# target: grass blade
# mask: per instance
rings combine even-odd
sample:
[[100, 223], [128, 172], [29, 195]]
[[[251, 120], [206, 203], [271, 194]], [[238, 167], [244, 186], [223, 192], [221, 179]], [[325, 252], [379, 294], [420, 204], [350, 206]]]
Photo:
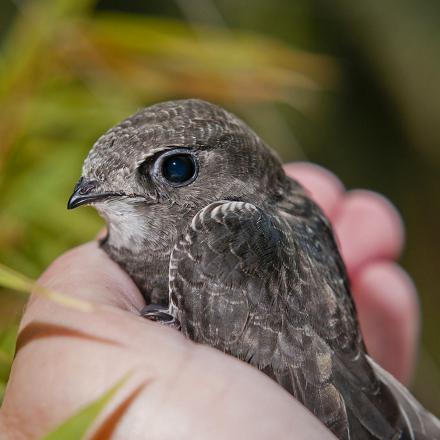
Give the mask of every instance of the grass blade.
[[29, 293], [33, 292], [52, 300], [62, 305], [88, 312], [94, 310], [94, 305], [90, 302], [61, 293], [52, 291], [41, 286], [37, 283], [24, 275], [4, 265], [0, 264], [0, 286], [25, 293]]
[[101, 412], [116, 393], [128, 379], [131, 373], [128, 373], [113, 386], [96, 400], [81, 409], [74, 415], [64, 422], [53, 431], [40, 440], [77, 440], [83, 438]]

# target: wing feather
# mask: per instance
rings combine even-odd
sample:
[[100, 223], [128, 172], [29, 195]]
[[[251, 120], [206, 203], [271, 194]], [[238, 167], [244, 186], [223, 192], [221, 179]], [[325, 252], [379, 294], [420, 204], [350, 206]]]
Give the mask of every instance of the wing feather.
[[369, 362], [380, 379], [389, 388], [396, 398], [398, 402], [399, 408], [405, 420], [409, 433], [409, 439], [428, 440], [440, 440], [440, 421], [434, 416], [423, 408], [402, 384], [389, 373], [367, 356]]
[[357, 325], [355, 309], [350, 294], [345, 270], [328, 223], [314, 204], [304, 197], [302, 205], [297, 203], [285, 204], [283, 211], [262, 210], [249, 203], [234, 201], [218, 201], [207, 206], [196, 215], [185, 233], [172, 252], [170, 263], [170, 292], [183, 332], [194, 341], [208, 344], [254, 365], [271, 377], [299, 400], [341, 439], [373, 439], [382, 440], [411, 438], [405, 418], [388, 386], [378, 378], [366, 356], [363, 342]]

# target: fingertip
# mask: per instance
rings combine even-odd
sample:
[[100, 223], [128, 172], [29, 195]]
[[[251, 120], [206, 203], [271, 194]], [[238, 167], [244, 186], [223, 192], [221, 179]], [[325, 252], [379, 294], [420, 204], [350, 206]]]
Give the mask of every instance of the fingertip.
[[365, 338], [368, 350], [377, 361], [403, 383], [408, 383], [411, 378], [416, 351], [419, 331], [419, 305], [416, 289], [413, 282], [406, 272], [396, 263], [388, 261], [379, 261], [365, 266], [352, 280], [352, 288], [358, 312], [361, 328]]
[[296, 180], [309, 192], [312, 199], [319, 205], [326, 215], [331, 221], [343, 195], [345, 190], [342, 183], [333, 173], [318, 165], [306, 162], [287, 163], [284, 167], [286, 174]]
[[350, 275], [367, 263], [384, 259], [396, 259], [401, 253], [404, 241], [404, 228], [400, 215], [394, 206], [384, 197], [372, 191], [360, 190], [354, 190], [347, 193], [339, 205], [333, 221], [334, 230], [339, 241], [341, 253], [346, 264]]

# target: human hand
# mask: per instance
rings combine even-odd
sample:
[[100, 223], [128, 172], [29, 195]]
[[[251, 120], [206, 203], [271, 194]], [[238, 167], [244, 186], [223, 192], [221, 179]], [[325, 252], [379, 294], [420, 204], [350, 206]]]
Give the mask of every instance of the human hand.
[[[110, 387], [127, 372], [133, 372], [128, 381], [97, 420], [92, 438], [147, 438], [151, 439], [244, 438], [291, 438], [293, 432], [297, 439], [334, 438], [308, 411], [274, 382], [250, 366], [208, 347], [194, 344], [175, 331], [138, 317], [138, 311], [144, 307], [143, 298], [129, 277], [99, 249], [96, 243], [89, 243], [73, 250], [56, 260], [40, 279], [40, 284], [50, 289], [92, 301], [99, 305], [94, 312], [88, 313], [65, 307], [39, 296], [33, 296], [27, 307], [21, 324], [16, 356], [0, 417], [0, 431], [10, 438], [36, 438], [46, 433]], [[390, 259], [397, 256], [402, 240], [401, 227], [397, 216], [387, 202], [370, 193], [345, 193], [335, 177], [317, 167], [303, 164], [286, 166], [287, 172], [303, 182], [334, 223], [351, 276], [362, 328], [372, 355], [401, 379], [408, 379], [415, 348], [418, 310], [413, 287], [407, 276]], [[364, 242], [358, 238], [359, 230], [371, 233]], [[372, 218], [381, 218], [375, 224], [367, 222]], [[384, 324], [376, 325], [378, 319], [384, 319]]]

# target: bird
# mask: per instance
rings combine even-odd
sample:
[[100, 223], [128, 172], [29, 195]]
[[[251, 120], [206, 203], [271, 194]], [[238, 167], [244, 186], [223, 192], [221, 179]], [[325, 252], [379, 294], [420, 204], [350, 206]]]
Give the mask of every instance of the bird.
[[144, 296], [147, 306], [139, 312], [143, 316], [180, 330], [184, 335], [197, 343], [209, 345], [256, 367], [294, 396], [341, 440], [440, 439], [440, 421], [420, 405], [404, 386], [369, 357], [359, 327], [346, 270], [328, 220], [299, 183], [285, 175], [279, 157], [257, 134], [235, 115], [216, 105], [197, 99], [186, 99], [160, 103], [144, 108], [109, 130], [96, 141], [84, 162], [81, 177], [68, 202], [68, 209], [91, 204], [107, 222], [107, 233], [100, 243], [101, 248], [128, 273]]

